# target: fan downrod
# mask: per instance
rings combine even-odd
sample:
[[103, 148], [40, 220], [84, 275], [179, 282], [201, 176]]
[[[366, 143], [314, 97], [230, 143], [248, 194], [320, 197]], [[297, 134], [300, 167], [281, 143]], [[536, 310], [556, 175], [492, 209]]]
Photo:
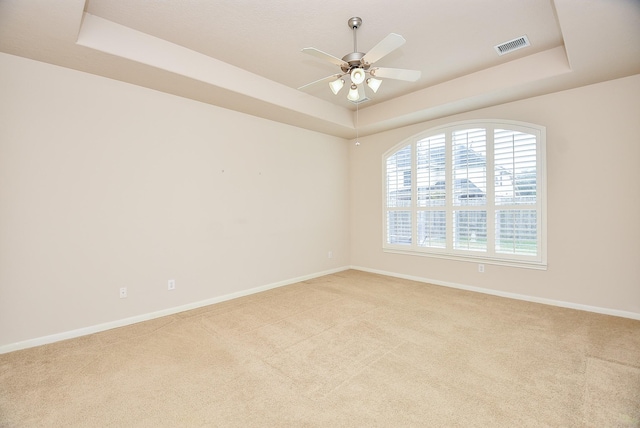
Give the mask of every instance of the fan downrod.
[[353, 31], [353, 40], [354, 48], [353, 52], [346, 55], [341, 59], [346, 63], [341, 66], [341, 70], [345, 73], [349, 73], [352, 69], [357, 68], [364, 68], [365, 70], [369, 69], [368, 64], [363, 64], [362, 59], [366, 53], [358, 52], [357, 45], [356, 30], [360, 27], [362, 23], [362, 19], [359, 17], [353, 17], [348, 20], [348, 25]]

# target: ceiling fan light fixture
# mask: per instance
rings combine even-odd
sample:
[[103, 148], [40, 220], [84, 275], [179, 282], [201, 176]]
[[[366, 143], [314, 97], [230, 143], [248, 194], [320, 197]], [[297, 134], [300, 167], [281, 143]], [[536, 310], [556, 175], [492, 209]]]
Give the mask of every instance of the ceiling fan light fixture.
[[347, 98], [351, 101], [357, 101], [360, 97], [360, 95], [357, 86], [354, 84], [352, 84], [349, 91]]
[[302, 52], [327, 61], [339, 67], [341, 74], [334, 74], [303, 86], [297, 89], [302, 89], [320, 82], [324, 84], [328, 81], [331, 90], [335, 96], [345, 86], [346, 76], [350, 79], [347, 99], [355, 104], [368, 101], [367, 92], [364, 83], [376, 94], [382, 82], [379, 78], [401, 80], [413, 82], [417, 81], [421, 75], [421, 71], [390, 68], [382, 68], [373, 65], [379, 60], [403, 45], [406, 41], [401, 35], [394, 33], [389, 34], [366, 53], [360, 52], [357, 47], [357, 29], [362, 25], [362, 18], [354, 17], [348, 20], [349, 27], [353, 32], [353, 51], [339, 58], [312, 47], [304, 48]]
[[329, 83], [330, 88], [334, 94], [335, 96], [339, 93], [343, 86], [345, 82], [343, 79], [339, 78], [335, 80], [330, 82]]
[[367, 85], [376, 93], [380, 86], [382, 82], [382, 80], [371, 77], [366, 80]]
[[351, 70], [351, 81], [356, 85], [363, 83], [365, 79], [365, 71], [361, 68], [355, 68]]

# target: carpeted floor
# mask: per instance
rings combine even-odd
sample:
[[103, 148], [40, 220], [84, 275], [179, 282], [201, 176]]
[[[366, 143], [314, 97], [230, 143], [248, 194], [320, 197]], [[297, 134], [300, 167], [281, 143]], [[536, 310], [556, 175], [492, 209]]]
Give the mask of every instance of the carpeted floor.
[[381, 276], [351, 270], [171, 316], [50, 345], [0, 355], [0, 427], [344, 427], [640, 427], [640, 321], [631, 320], [501, 298]]

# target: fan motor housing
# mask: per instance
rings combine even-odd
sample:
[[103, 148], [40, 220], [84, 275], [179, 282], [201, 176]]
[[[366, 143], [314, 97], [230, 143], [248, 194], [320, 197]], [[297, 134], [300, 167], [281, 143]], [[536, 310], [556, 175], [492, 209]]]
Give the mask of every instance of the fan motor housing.
[[342, 65], [341, 68], [344, 73], [348, 73], [351, 70], [355, 68], [363, 68], [365, 71], [369, 69], [370, 64], [363, 62], [362, 59], [365, 55], [365, 53], [359, 52], [353, 52], [346, 55], [341, 59], [349, 65]]

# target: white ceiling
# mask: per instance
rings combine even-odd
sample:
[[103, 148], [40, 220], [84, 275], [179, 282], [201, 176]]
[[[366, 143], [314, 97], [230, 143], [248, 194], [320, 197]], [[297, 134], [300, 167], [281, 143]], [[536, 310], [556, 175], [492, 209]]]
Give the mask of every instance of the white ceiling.
[[[416, 83], [385, 79], [377, 94], [367, 93], [371, 100], [359, 105], [358, 124], [361, 135], [505, 102], [640, 73], [640, 0], [406, 0], [394, 3], [378, 0], [324, 1], [272, 0], [267, 2], [252, 0], [56, 0], [0, 0], [0, 51], [116, 79], [329, 134], [350, 138], [355, 135], [354, 105], [346, 100], [346, 89], [335, 97], [324, 83], [299, 91], [302, 85], [339, 72], [337, 66], [300, 52], [303, 47], [314, 47], [339, 58], [353, 51], [353, 33], [346, 23], [351, 16], [361, 16], [364, 25], [357, 31], [358, 50], [364, 53], [391, 32], [401, 34], [408, 42], [378, 62], [378, 66], [421, 70], [423, 76]], [[526, 34], [532, 46], [499, 57], [493, 46]]]

